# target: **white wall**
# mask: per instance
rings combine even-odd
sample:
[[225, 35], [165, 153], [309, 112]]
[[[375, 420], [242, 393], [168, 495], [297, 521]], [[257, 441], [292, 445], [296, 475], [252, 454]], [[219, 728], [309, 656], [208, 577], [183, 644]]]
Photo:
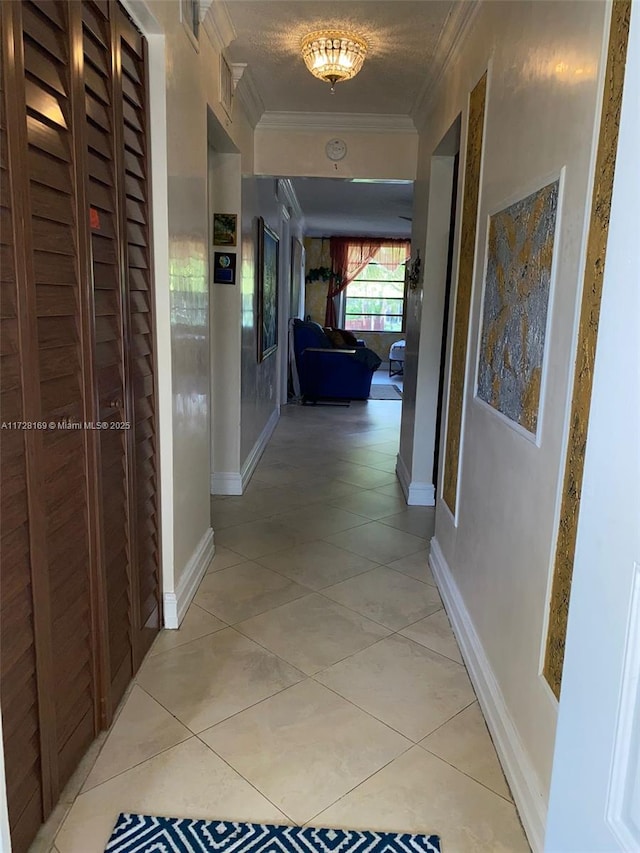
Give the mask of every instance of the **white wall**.
[[214, 212], [235, 213], [238, 217], [238, 245], [228, 250], [236, 253], [236, 285], [215, 284], [210, 274], [211, 372], [211, 435], [212, 471], [211, 494], [241, 493], [240, 470], [241, 376], [241, 329], [242, 289], [241, 188], [241, 155], [232, 153], [221, 153], [209, 148], [209, 234], [210, 270], [213, 270], [213, 216]]
[[[199, 51], [195, 49], [180, 19], [179, 0], [150, 0], [145, 4], [131, 0], [129, 6], [143, 25], [145, 6], [155, 18], [159, 30], [164, 37], [164, 60], [166, 72], [166, 175], [168, 222], [165, 244], [168, 258], [169, 281], [158, 280], [159, 287], [169, 287], [168, 322], [170, 329], [172, 419], [170, 433], [172, 456], [172, 505], [164, 501], [163, 525], [170, 525], [173, 536], [173, 554], [164, 554], [163, 582], [165, 594], [179, 594], [185, 587], [185, 570], [192, 572], [200, 557], [208, 552], [202, 546], [211, 539], [209, 499], [210, 487], [210, 382], [207, 179], [208, 175], [207, 136], [207, 107], [211, 110], [241, 153], [243, 169], [253, 168], [253, 132], [237, 104], [229, 118], [219, 103], [219, 44], [215, 48], [203, 27], [200, 32]], [[165, 367], [169, 341], [159, 338], [160, 359]], [[162, 123], [152, 123], [152, 135], [162, 133]], [[161, 306], [166, 297], [164, 290], [160, 295]], [[161, 392], [161, 408], [165, 402]], [[156, 174], [154, 181], [163, 179]]]
[[277, 377], [278, 353], [274, 352], [260, 364], [257, 359], [256, 286], [256, 217], [262, 216], [268, 226], [278, 233], [279, 223], [278, 205], [275, 194], [275, 180], [267, 180], [264, 187], [258, 179], [246, 175], [242, 182], [242, 335], [241, 362], [242, 388], [241, 413], [241, 445], [240, 454], [242, 463], [246, 460], [277, 405]]
[[[258, 362], [255, 314], [256, 308], [256, 259], [255, 255], [256, 235], [256, 217], [262, 216], [269, 227], [282, 239], [286, 235], [282, 225], [281, 213], [283, 202], [278, 196], [278, 181], [271, 178], [262, 178], [245, 175], [242, 181], [242, 337], [241, 362], [242, 390], [241, 413], [241, 444], [240, 448], [241, 466], [245, 467], [253, 452], [264, 440], [264, 432], [279, 411], [278, 396], [279, 369], [280, 361], [287, 349], [287, 341], [280, 331], [277, 351], [262, 362]], [[280, 286], [282, 295], [288, 298], [290, 274], [290, 269], [281, 277]], [[294, 213], [289, 222], [289, 233], [299, 234], [300, 228], [299, 217]]]
[[428, 209], [433, 211], [427, 222], [423, 195], [418, 188], [418, 201], [414, 204], [416, 233], [420, 234], [420, 218], [423, 219], [426, 236], [426, 246], [416, 245], [413, 251], [414, 258], [418, 249], [423, 263], [423, 285], [408, 292], [406, 345], [403, 393], [403, 413], [400, 441], [401, 467], [410, 477], [405, 489], [409, 505], [435, 505], [433, 473], [439, 374], [434, 368], [439, 365], [441, 354], [453, 182], [454, 160], [452, 156], [434, 156], [431, 161], [428, 189]]
[[[418, 137], [416, 131], [361, 131], [329, 127], [304, 130], [295, 128], [277, 129], [262, 128], [258, 124], [255, 135], [255, 173], [261, 175], [321, 177], [360, 178], [395, 180], [415, 180]], [[347, 143], [347, 156], [336, 164], [326, 157], [325, 146], [327, 141], [338, 136]]]
[[[208, 380], [206, 351], [208, 347], [208, 300], [206, 288], [206, 170], [206, 117], [203, 104], [204, 95], [200, 81], [200, 57], [194, 50], [177, 16], [178, 3], [150, 3], [165, 32], [167, 136], [167, 163], [171, 336], [171, 361], [173, 392], [174, 584], [178, 583], [181, 574], [209, 524], [208, 507], [197, 500], [196, 496], [203, 491], [203, 459], [208, 469]], [[171, 127], [191, 127], [190, 132], [184, 135], [168, 132]]]
[[[428, 206], [431, 155], [460, 112], [463, 118], [461, 148], [464, 153], [468, 94], [490, 64], [477, 242], [468, 349], [457, 521], [437, 495], [435, 552], [439, 558], [440, 576], [449, 580], [449, 602], [456, 600], [459, 612], [458, 627], [475, 640], [480, 674], [491, 687], [521, 779], [516, 793], [530, 837], [539, 843], [549, 786], [557, 711], [556, 702], [540, 673], [546, 611], [559, 497], [577, 305], [582, 278], [585, 214], [592, 182], [591, 167], [598, 104], [601, 50], [605, 29], [605, 3], [544, 2], [484, 3], [442, 79], [420, 139], [417, 205]], [[529, 193], [558, 176], [566, 168], [559, 235], [556, 242], [557, 282], [550, 306], [551, 324], [545, 350], [547, 381], [541, 416], [540, 447], [517, 432], [473, 397], [481, 308], [481, 295], [488, 214]], [[414, 235], [414, 245], [426, 244], [426, 229]], [[432, 383], [436, 382], [438, 363], [431, 364]], [[415, 446], [426, 440], [423, 434], [415, 432]], [[408, 399], [404, 417], [412, 410]], [[459, 166], [464, 176], [464, 155]]]

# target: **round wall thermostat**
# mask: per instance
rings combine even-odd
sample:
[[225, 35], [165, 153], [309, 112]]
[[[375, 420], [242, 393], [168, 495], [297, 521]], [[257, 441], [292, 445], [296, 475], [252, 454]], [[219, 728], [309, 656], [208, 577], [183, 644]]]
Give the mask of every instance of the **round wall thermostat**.
[[325, 148], [326, 154], [329, 159], [333, 161], [337, 161], [341, 160], [346, 156], [347, 150], [347, 146], [345, 142], [337, 137], [327, 142]]

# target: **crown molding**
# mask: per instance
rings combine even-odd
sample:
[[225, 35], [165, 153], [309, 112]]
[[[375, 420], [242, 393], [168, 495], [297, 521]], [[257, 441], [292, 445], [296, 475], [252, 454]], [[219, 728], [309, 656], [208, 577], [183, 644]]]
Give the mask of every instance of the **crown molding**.
[[289, 208], [292, 217], [296, 217], [302, 220], [304, 219], [304, 213], [301, 207], [291, 179], [285, 178], [280, 178], [277, 184], [277, 195], [278, 201], [284, 204]]
[[351, 113], [307, 112], [296, 111], [265, 111], [255, 129], [264, 130], [316, 131], [327, 131], [331, 133], [352, 131], [402, 134], [416, 135], [417, 131], [412, 118], [406, 115]]
[[[250, 68], [245, 66], [236, 83], [234, 74], [235, 91], [234, 94], [238, 100], [251, 126], [255, 128], [264, 113], [264, 104], [257, 88], [253, 77]], [[231, 65], [232, 73], [239, 70], [240, 63], [234, 63]]]
[[226, 2], [222, 0], [200, 0], [200, 18], [204, 29], [214, 47], [219, 53], [223, 53], [229, 44], [236, 39], [237, 35], [229, 14]]
[[432, 64], [435, 73], [430, 75], [415, 101], [410, 113], [416, 126], [419, 130], [423, 128], [433, 96], [442, 78], [469, 30], [481, 5], [481, 0], [465, 0], [465, 2], [453, 2], [452, 8], [440, 34], [434, 53]]
[[231, 72], [233, 84], [234, 93], [248, 66], [247, 63], [234, 62], [230, 62], [229, 65]]

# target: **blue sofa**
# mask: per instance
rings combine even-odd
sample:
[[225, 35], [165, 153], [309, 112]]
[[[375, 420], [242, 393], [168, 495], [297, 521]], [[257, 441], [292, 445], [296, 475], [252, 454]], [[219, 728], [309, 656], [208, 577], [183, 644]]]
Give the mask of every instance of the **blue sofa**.
[[381, 359], [371, 350], [361, 345], [351, 348], [335, 348], [321, 326], [316, 322], [296, 320], [294, 324], [294, 349], [303, 402], [315, 402], [320, 399], [368, 399], [373, 375], [381, 363]]

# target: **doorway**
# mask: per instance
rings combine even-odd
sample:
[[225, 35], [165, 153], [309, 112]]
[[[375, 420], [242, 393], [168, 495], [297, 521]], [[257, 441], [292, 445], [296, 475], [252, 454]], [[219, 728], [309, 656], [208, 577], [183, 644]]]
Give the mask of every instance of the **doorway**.
[[456, 219], [459, 169], [459, 152], [455, 153], [453, 165], [453, 173], [449, 227], [449, 235], [447, 255], [447, 262], [441, 342], [435, 434], [433, 471], [432, 473], [434, 489], [437, 490], [438, 484], [438, 472], [444, 389], [446, 353], [447, 353], [449, 320], [451, 303], [451, 288], [453, 275], [455, 223]]

